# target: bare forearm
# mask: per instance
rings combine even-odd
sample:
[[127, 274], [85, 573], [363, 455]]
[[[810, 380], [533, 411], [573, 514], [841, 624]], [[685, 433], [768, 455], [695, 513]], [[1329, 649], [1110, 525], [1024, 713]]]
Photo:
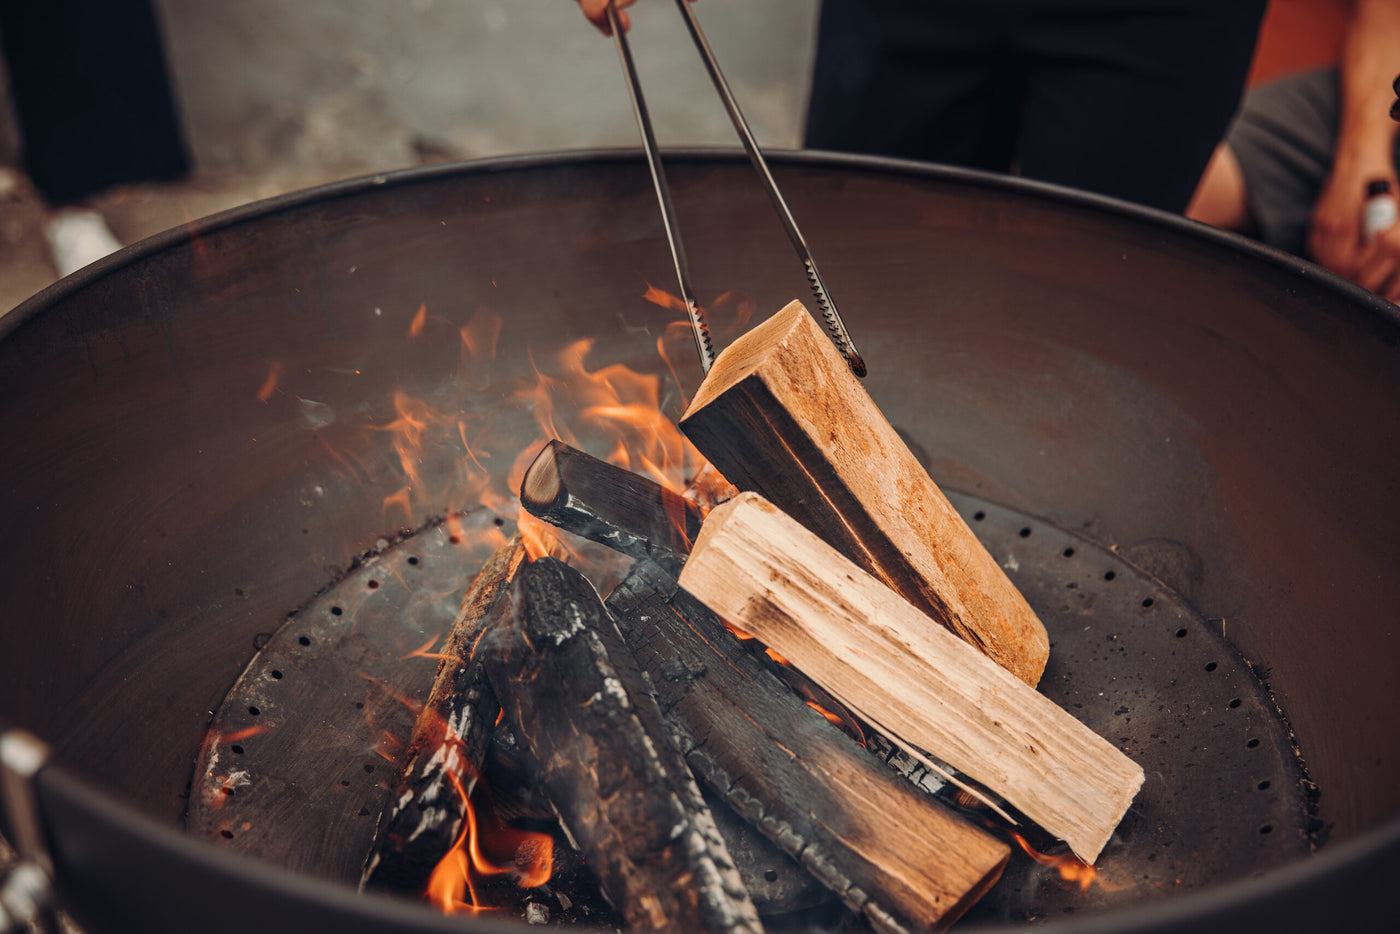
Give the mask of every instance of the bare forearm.
[[1375, 171], [1386, 176], [1393, 175], [1392, 153], [1398, 125], [1388, 117], [1393, 94], [1390, 86], [1400, 72], [1400, 0], [1359, 0], [1344, 43], [1341, 66], [1341, 112], [1334, 163], [1355, 171]]

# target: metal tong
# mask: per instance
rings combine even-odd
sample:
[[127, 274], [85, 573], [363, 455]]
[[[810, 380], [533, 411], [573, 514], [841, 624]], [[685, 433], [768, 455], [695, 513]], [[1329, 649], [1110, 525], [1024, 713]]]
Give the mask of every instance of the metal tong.
[[[675, 0], [718, 93], [803, 265], [828, 334], [857, 376], [864, 377], [868, 369], [849, 335], [832, 299], [828, 293], [809, 249], [736, 102], [687, 0]], [[608, 23], [617, 46], [664, 222], [684, 304], [691, 323], [703, 372], [707, 373], [716, 356], [704, 313], [696, 301], [674, 208], [636, 69], [614, 3], [609, 3], [607, 10]]]

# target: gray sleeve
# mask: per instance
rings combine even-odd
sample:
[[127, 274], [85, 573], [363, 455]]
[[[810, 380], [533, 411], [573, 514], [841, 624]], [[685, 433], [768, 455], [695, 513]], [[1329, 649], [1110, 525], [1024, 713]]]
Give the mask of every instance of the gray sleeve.
[[1244, 173], [1249, 208], [1258, 226], [1258, 239], [1297, 254], [1303, 254], [1311, 209], [1330, 168], [1338, 121], [1339, 83], [1336, 69], [1325, 69], [1291, 75], [1249, 91], [1226, 139], [1237, 158]]

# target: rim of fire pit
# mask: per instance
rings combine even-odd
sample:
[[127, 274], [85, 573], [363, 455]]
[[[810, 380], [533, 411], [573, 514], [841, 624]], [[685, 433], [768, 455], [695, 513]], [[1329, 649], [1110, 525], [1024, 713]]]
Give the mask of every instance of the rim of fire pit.
[[[206, 932], [244, 932], [275, 914], [281, 924], [333, 925], [344, 934], [385, 931], [511, 931], [520, 927], [483, 917], [467, 920], [445, 917], [421, 906], [375, 898], [226, 852], [144, 814], [58, 762], [35, 777], [41, 809], [47, 825], [61, 889], [77, 892], [85, 915], [107, 919], [102, 930], [163, 930], [159, 919], [207, 918]], [[1381, 911], [1400, 860], [1400, 816], [1347, 840], [1331, 843], [1317, 854], [1252, 878], [1153, 904], [1088, 918], [1036, 925], [1044, 932], [1166, 931], [1188, 925], [1197, 932], [1255, 929], [1305, 930], [1345, 917], [1351, 930], [1370, 929], [1379, 920], [1357, 914], [1358, 908]], [[304, 189], [224, 211], [139, 241], [57, 282], [0, 317], [0, 339], [43, 310], [128, 265], [222, 229], [309, 205], [390, 187], [405, 186], [457, 176], [598, 163], [643, 162], [640, 148], [541, 153], [397, 170]], [[959, 183], [1080, 207], [1174, 231], [1299, 276], [1391, 324], [1400, 326], [1400, 308], [1307, 260], [1173, 214], [1059, 186], [966, 169], [895, 159], [834, 153], [797, 151], [767, 154], [774, 165], [846, 168]], [[739, 149], [665, 149], [667, 159], [736, 164], [745, 158]], [[158, 886], [149, 877], [153, 863], [170, 869]], [[82, 880], [70, 890], [63, 879]]]
[[[64, 297], [90, 285], [118, 269], [149, 256], [225, 228], [314, 203], [388, 187], [410, 185], [462, 174], [506, 172], [522, 169], [608, 162], [642, 162], [645, 157], [641, 148], [620, 148], [571, 150], [507, 156], [402, 169], [351, 178], [262, 199], [174, 227], [123, 248], [50, 285], [0, 317], [0, 340], [28, 317]], [[1289, 271], [1336, 292], [1393, 324], [1400, 325], [1400, 307], [1312, 262], [1250, 238], [1185, 218], [1181, 215], [1059, 185], [973, 169], [887, 157], [812, 150], [765, 152], [765, 159], [776, 165], [843, 167], [937, 179], [1037, 196], [1046, 200], [1090, 207], [1107, 213], [1159, 225], [1230, 248]], [[666, 161], [745, 162], [748, 156], [738, 147], [683, 147], [661, 149]]]

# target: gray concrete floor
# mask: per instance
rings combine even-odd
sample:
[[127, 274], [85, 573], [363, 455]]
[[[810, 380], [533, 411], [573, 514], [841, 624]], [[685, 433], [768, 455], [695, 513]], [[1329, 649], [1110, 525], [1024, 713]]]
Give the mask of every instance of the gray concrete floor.
[[[433, 162], [556, 150], [638, 145], [637, 133], [613, 43], [588, 27], [571, 0], [243, 0], [234, 4], [203, 0], [158, 0], [178, 105], [196, 169], [186, 182], [122, 186], [89, 199], [124, 245], [225, 208], [328, 181]], [[800, 144], [819, 0], [703, 0], [695, 10], [761, 145], [792, 149]], [[632, 44], [661, 146], [734, 145], [737, 141], [671, 0], [640, 0], [633, 8]], [[0, 83], [0, 314], [57, 279], [41, 231], [47, 207], [18, 170], [18, 141]]]

